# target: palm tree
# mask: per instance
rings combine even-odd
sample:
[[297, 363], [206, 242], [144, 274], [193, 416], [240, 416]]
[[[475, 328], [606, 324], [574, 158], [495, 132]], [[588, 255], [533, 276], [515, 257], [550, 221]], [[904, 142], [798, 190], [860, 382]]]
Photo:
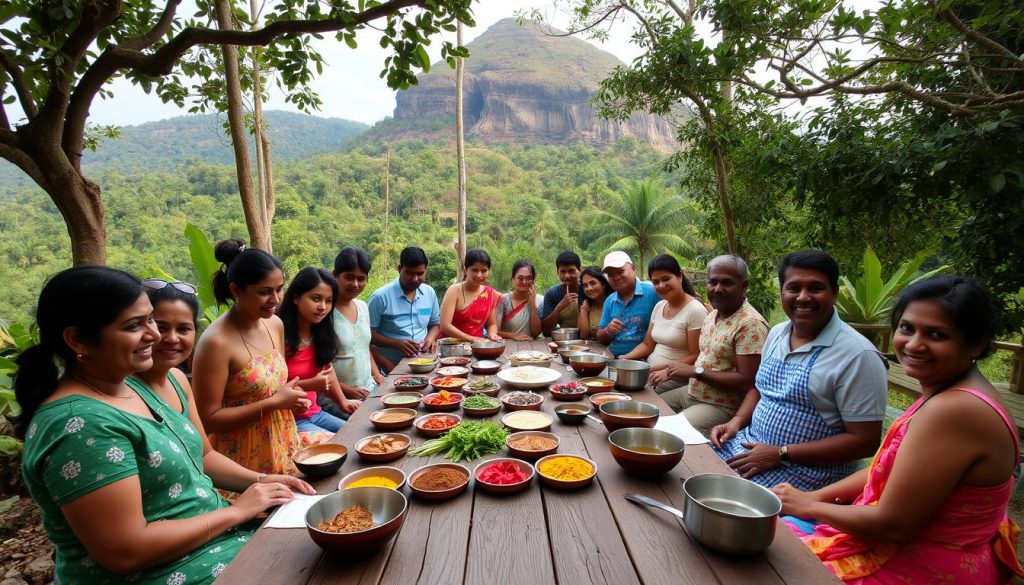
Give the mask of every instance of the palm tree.
[[659, 253], [673, 253], [687, 258], [694, 253], [694, 247], [683, 236], [693, 237], [692, 203], [680, 195], [664, 193], [661, 183], [652, 178], [642, 181], [637, 181], [623, 192], [614, 194], [608, 208], [598, 210], [602, 233], [594, 243], [608, 251], [617, 249], [637, 253], [637, 272], [644, 275], [645, 259]]

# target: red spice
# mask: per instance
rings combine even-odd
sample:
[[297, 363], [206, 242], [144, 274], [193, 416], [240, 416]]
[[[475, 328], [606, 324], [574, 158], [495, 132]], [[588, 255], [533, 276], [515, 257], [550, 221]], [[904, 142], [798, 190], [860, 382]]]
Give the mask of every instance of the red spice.
[[455, 425], [455, 420], [453, 419], [442, 417], [432, 417], [424, 420], [421, 424], [421, 428], [429, 430], [438, 430], [450, 428]]
[[500, 485], [506, 485], [518, 483], [526, 480], [530, 476], [525, 472], [516, 464], [510, 461], [503, 461], [494, 463], [483, 468], [478, 475], [478, 479], [488, 483]]

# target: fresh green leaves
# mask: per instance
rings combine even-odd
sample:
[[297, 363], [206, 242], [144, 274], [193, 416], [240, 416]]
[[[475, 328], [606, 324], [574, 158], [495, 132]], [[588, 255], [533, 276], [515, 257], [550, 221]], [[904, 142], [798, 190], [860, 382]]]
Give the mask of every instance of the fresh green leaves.
[[461, 423], [440, 437], [427, 441], [421, 446], [408, 452], [412, 456], [422, 457], [444, 453], [447, 458], [457, 462], [464, 459], [470, 461], [486, 455], [498, 452], [504, 445], [508, 432], [499, 424], [489, 421], [480, 422], [465, 422]]
[[900, 265], [886, 282], [882, 280], [881, 265], [872, 248], [868, 246], [865, 250], [861, 266], [862, 275], [853, 284], [845, 275], [840, 277], [841, 287], [836, 303], [836, 307], [840, 315], [845, 321], [855, 323], [882, 323], [888, 319], [899, 292], [907, 286], [945, 271], [949, 267], [944, 265], [923, 273], [917, 272], [926, 259], [933, 255], [935, 251], [925, 251], [918, 254], [911, 260]]

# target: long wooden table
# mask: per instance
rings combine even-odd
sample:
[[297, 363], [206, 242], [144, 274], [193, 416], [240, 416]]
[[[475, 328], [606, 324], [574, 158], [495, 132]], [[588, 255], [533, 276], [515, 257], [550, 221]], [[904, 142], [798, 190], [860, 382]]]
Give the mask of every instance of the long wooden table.
[[[762, 556], [730, 557], [713, 552], [692, 540], [676, 517], [624, 500], [627, 493], [645, 494], [682, 509], [684, 496], [680, 480], [698, 473], [732, 473], [707, 445], [688, 446], [683, 460], [672, 472], [657, 480], [642, 480], [626, 475], [610, 455], [605, 427], [589, 421], [579, 426], [562, 425], [556, 418], [551, 430], [560, 436], [559, 453], [584, 455], [597, 463], [597, 481], [581, 491], [563, 492], [546, 488], [536, 478], [530, 489], [514, 495], [493, 495], [471, 488], [455, 499], [433, 504], [411, 496], [408, 516], [398, 536], [385, 550], [359, 560], [339, 560], [326, 555], [312, 542], [305, 529], [260, 529], [216, 582], [220, 583], [303, 584], [523, 584], [694, 584], [701, 583], [814, 584], [838, 582], [781, 522], [774, 543]], [[409, 373], [404, 359], [381, 389], [357, 411], [333, 440], [352, 448], [357, 440], [375, 432], [367, 417], [381, 407], [379, 394], [393, 392], [393, 379]], [[319, 493], [330, 493], [343, 475], [366, 466], [353, 451], [336, 476], [312, 483]], [[391, 464], [408, 472], [426, 464], [445, 460], [441, 457], [417, 458], [407, 456]], [[509, 342], [505, 354], [524, 349], [548, 351], [546, 341]], [[665, 415], [673, 412], [649, 389], [633, 394], [633, 398], [659, 405]], [[544, 411], [551, 414], [558, 403], [545, 391]], [[409, 428], [414, 448], [427, 440]], [[555, 359], [565, 381], [576, 377]], [[471, 470], [480, 460], [466, 464]]]

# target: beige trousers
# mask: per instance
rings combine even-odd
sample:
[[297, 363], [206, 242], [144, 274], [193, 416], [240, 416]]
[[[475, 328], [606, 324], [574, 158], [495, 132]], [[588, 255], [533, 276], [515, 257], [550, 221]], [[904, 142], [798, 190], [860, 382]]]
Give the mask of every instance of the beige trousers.
[[733, 412], [722, 407], [698, 401], [688, 395], [688, 385], [684, 385], [676, 380], [668, 380], [655, 390], [663, 400], [677, 412], [681, 412], [694, 427], [705, 436], [709, 435], [710, 431], [714, 426], [728, 422], [734, 416]]

